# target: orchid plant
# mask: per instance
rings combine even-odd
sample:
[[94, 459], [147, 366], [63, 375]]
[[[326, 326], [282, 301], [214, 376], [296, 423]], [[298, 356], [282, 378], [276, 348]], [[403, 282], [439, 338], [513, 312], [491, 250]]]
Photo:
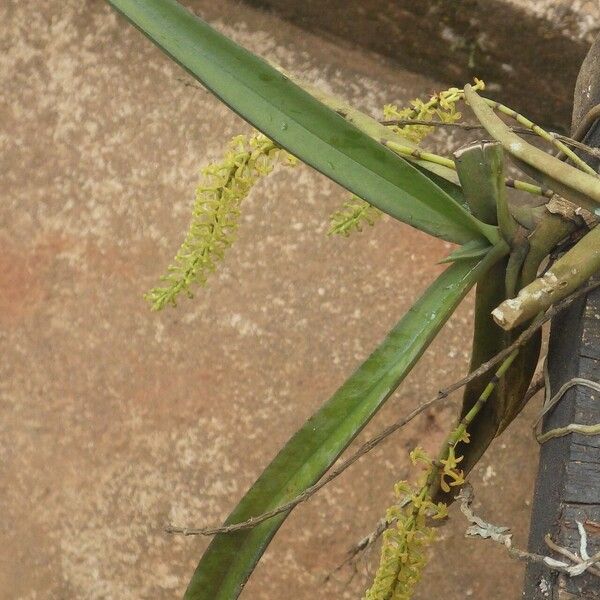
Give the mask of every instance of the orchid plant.
[[[449, 503], [492, 440], [501, 433], [523, 408], [539, 357], [541, 336], [539, 328], [531, 328], [549, 307], [579, 288], [600, 266], [600, 229], [595, 227], [600, 201], [600, 178], [572, 149], [571, 140], [549, 133], [507, 107], [481, 96], [485, 84], [478, 80], [462, 89], [452, 88], [405, 108], [387, 105], [380, 121], [293, 77], [235, 44], [173, 0], [109, 0], [110, 4], [175, 61], [254, 127], [256, 132], [234, 138], [222, 160], [207, 167], [197, 189], [191, 222], [184, 242], [162, 283], [145, 296], [156, 311], [175, 304], [181, 294], [191, 295], [193, 285], [203, 285], [233, 241], [243, 200], [259, 178], [267, 176], [278, 162], [293, 165], [299, 160], [340, 184], [353, 196], [331, 219], [330, 234], [348, 235], [374, 223], [382, 213], [457, 246], [446, 259], [448, 266], [366, 360], [289, 441], [251, 487], [216, 533], [191, 579], [185, 596], [187, 600], [232, 600], [237, 598], [265, 549], [297, 501], [309, 494], [406, 376], [470, 289], [476, 286], [471, 375], [466, 381], [462, 412], [435, 459], [416, 449], [411, 458], [425, 468], [417, 484], [400, 483], [396, 487], [398, 502], [388, 511], [379, 570], [365, 597], [369, 600], [408, 599], [425, 562], [425, 548], [434, 536], [429, 519], [444, 519]], [[423, 150], [421, 144], [435, 126], [455, 126], [462, 120], [458, 104], [466, 102], [491, 141], [477, 141], [444, 158]], [[522, 137], [523, 132], [543, 138], [562, 159], [534, 146]], [[506, 156], [531, 180], [522, 182], [506, 176]], [[507, 186], [521, 191], [521, 195], [508, 201]], [[520, 129], [507, 125], [500, 115], [517, 120]]]

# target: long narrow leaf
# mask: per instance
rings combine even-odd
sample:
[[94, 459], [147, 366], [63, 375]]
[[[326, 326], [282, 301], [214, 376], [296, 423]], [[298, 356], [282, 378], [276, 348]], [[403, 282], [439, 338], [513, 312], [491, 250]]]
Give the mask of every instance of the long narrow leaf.
[[111, 4], [165, 52], [186, 69], [242, 117], [294, 155], [365, 200], [396, 218], [440, 238], [461, 244], [486, 236], [493, 244], [499, 239], [495, 228], [481, 223], [422, 173], [345, 120], [264, 61], [247, 51], [213, 29], [173, 0], [108, 0]]
[[[332, 110], [341, 115], [344, 119], [352, 124], [372, 138], [379, 141], [392, 141], [416, 149], [420, 147], [415, 142], [379, 122], [375, 119], [350, 105], [345, 101], [314, 86], [298, 79], [291, 77], [289, 73], [285, 73], [295, 83]], [[406, 155], [405, 159], [422, 170], [428, 171], [427, 176], [433, 179], [436, 183], [440, 180], [454, 184], [449, 188], [460, 192], [460, 183], [455, 170], [437, 163], [420, 159], [415, 156]]]
[[[460, 261], [448, 268], [430, 287], [419, 300], [391, 331], [383, 342], [360, 367], [290, 440], [250, 489], [226, 521], [227, 524], [240, 522], [281, 505], [292, 499], [319, 479], [373, 416], [408, 373], [467, 292], [502, 254], [503, 250], [499, 246], [492, 249], [484, 258]], [[252, 529], [216, 535], [196, 569], [185, 596], [185, 600], [233, 600], [238, 596], [260, 557], [288, 514], [283, 514], [267, 521]]]

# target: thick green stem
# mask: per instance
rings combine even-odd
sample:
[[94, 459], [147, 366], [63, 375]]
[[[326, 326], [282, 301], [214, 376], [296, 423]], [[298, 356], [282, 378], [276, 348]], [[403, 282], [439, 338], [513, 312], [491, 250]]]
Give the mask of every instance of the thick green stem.
[[523, 265], [529, 252], [529, 244], [524, 229], [519, 227], [518, 233], [513, 238], [511, 251], [506, 270], [505, 281], [506, 297], [514, 296], [517, 292]]
[[592, 211], [600, 204], [600, 180], [559, 160], [527, 142], [511, 131], [509, 127], [501, 120], [487, 104], [468, 84], [465, 88], [465, 96], [476, 116], [492, 137], [502, 143], [505, 150], [511, 154], [519, 166], [529, 174], [571, 201]]
[[522, 289], [516, 297], [505, 301], [492, 312], [495, 321], [505, 330], [509, 330], [527, 321], [573, 292], [600, 269], [600, 227], [597, 226], [587, 234], [570, 250], [553, 265], [544, 275]]
[[405, 144], [401, 144], [391, 140], [381, 139], [381, 143], [400, 155], [414, 158], [418, 160], [443, 166], [455, 170], [455, 165], [453, 160], [448, 158], [431, 153], [423, 151], [415, 147], [412, 147]]
[[485, 98], [485, 102], [491, 107], [496, 109], [500, 112], [514, 119], [519, 123], [540, 137], [553, 145], [559, 150], [581, 169], [594, 177], [598, 177], [597, 172], [578, 156], [566, 145], [555, 136], [545, 130], [514, 110], [498, 102]]
[[503, 237], [511, 245], [511, 252], [506, 271], [506, 294], [515, 295], [522, 263], [528, 251], [525, 229], [516, 222], [509, 209], [504, 181], [504, 162], [502, 146], [497, 142], [478, 142], [455, 153], [455, 160], [464, 195], [471, 211], [479, 220], [491, 224], [498, 224]]
[[555, 195], [554, 191], [549, 188], [546, 188], [520, 180], [516, 180], [512, 178], [506, 178], [505, 183], [506, 186], [535, 195], [542, 196], [549, 198]]
[[529, 247], [529, 251], [522, 266], [519, 287], [521, 288], [529, 284], [536, 278], [540, 265], [544, 259], [556, 246], [560, 242], [576, 230], [577, 226], [573, 221], [565, 219], [558, 215], [554, 215], [545, 210], [544, 216], [535, 227], [528, 239]]

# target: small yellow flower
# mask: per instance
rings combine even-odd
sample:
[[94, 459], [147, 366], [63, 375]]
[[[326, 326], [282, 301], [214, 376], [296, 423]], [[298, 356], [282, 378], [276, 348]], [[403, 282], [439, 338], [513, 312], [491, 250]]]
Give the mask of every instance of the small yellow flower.
[[448, 517], [448, 508], [446, 504], [442, 502], [439, 502], [439, 503], [435, 505], [435, 514], [433, 514], [432, 518], [436, 520], [440, 520]]
[[[457, 458], [455, 454], [455, 446], [453, 445], [448, 448], [448, 457], [440, 461], [443, 466], [442, 472], [440, 476], [440, 486], [443, 491], [447, 493], [450, 491], [450, 487], [462, 485], [465, 481], [463, 471], [457, 469], [457, 465], [463, 460], [462, 456]], [[446, 477], [451, 480], [447, 482]]]
[[414, 466], [418, 464], [418, 463], [422, 463], [428, 467], [432, 464], [432, 460], [427, 454], [422, 447], [417, 447], [411, 451], [409, 456]]

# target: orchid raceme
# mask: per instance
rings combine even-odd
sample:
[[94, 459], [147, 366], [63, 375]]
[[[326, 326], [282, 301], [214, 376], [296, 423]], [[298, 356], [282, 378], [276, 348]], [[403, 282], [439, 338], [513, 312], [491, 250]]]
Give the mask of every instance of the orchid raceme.
[[[388, 104], [384, 106], [384, 117], [392, 128], [417, 144], [421, 143], [427, 136], [435, 130], [434, 126], [422, 125], [394, 125], [393, 120], [408, 120], [431, 121], [435, 120], [442, 123], [454, 123], [460, 121], [462, 115], [457, 109], [458, 102], [464, 100], [464, 90], [454, 87], [447, 90], [434, 94], [426, 103], [420, 99], [411, 100], [409, 107], [400, 109], [394, 104]], [[473, 90], [485, 90], [485, 85], [483, 81], [476, 79], [473, 86]]]
[[[554, 252], [576, 245], [556, 265], [566, 289], [573, 290], [600, 267], [594, 244], [598, 234], [584, 234], [595, 225], [594, 211], [600, 199], [600, 180], [588, 171], [562, 162], [535, 147], [535, 151], [493, 113], [494, 108], [514, 117], [512, 110], [478, 97], [484, 83], [439, 92], [426, 101], [415, 100], [404, 110], [387, 104], [383, 123], [355, 109], [342, 100], [302, 83], [234, 43], [173, 0], [109, 0], [110, 4], [162, 50], [257, 130], [233, 139], [222, 160], [206, 167], [196, 193], [191, 221], [183, 243], [161, 284], [146, 295], [154, 310], [175, 304], [180, 294], [191, 295], [194, 285], [203, 285], [234, 240], [242, 204], [256, 182], [271, 172], [276, 164], [299, 161], [334, 180], [352, 196], [332, 218], [329, 233], [345, 236], [375, 222], [381, 213], [457, 246], [446, 257], [447, 267], [360, 366], [282, 448], [228, 516], [226, 530], [220, 527], [200, 560], [185, 594], [185, 600], [236, 600], [260, 558], [298, 498], [317, 484], [400, 384], [472, 287], [476, 288], [471, 377], [466, 379], [462, 411], [435, 460], [418, 450], [412, 456], [427, 469], [415, 488], [401, 483], [396, 488], [397, 502], [388, 512], [380, 565], [365, 600], [408, 600], [419, 579], [433, 535], [429, 520], [444, 518], [447, 505], [493, 439], [503, 431], [523, 408], [540, 349], [541, 333], [538, 328], [519, 346], [521, 332], [548, 304], [527, 297], [527, 310], [515, 321], [520, 327], [505, 333], [490, 315], [497, 306], [514, 306], [514, 294], [538, 289], [543, 283], [537, 274]], [[437, 124], [456, 124], [461, 118], [457, 103], [465, 99], [495, 142], [478, 142], [447, 157], [437, 156], [418, 147]], [[545, 188], [506, 177], [505, 153]], [[536, 204], [510, 200], [505, 186], [538, 194]], [[575, 275], [562, 268], [575, 256], [589, 263]], [[547, 141], [554, 138], [519, 114], [519, 121]], [[491, 381], [487, 363], [501, 364]], [[590, 218], [580, 221], [582, 207], [588, 207]], [[563, 208], [551, 212], [551, 202]]]
[[[411, 119], [429, 121], [436, 120], [443, 123], [453, 123], [459, 121], [463, 115], [457, 110], [457, 103], [465, 98], [463, 91], [457, 88], [451, 88], [432, 96], [428, 101], [424, 102], [418, 98], [410, 102], [410, 107], [398, 109], [396, 105], [390, 104], [385, 105], [383, 109], [384, 118], [389, 121], [388, 127], [393, 131], [403, 136], [408, 140], [418, 144], [434, 131], [434, 127], [425, 125], [392, 125], [394, 119]], [[361, 232], [364, 225], [373, 226], [382, 212], [375, 207], [355, 195], [343, 205], [343, 207], [331, 215], [329, 234], [348, 236], [352, 231]], [[485, 89], [485, 84], [477, 79], [472, 89], [479, 90]]]
[[387, 510], [386, 519], [390, 526], [383, 534], [380, 563], [372, 585], [366, 593], [364, 600], [410, 600], [415, 587], [421, 579], [423, 570], [427, 563], [427, 550], [435, 539], [435, 529], [427, 524], [428, 519], [444, 519], [447, 515], [446, 504], [435, 504], [428, 495], [425, 483], [428, 474], [424, 473], [419, 484], [415, 487], [411, 487], [405, 482], [399, 482], [395, 487], [397, 503]]
[[278, 161], [295, 166], [296, 160], [286, 152], [276, 147], [274, 143], [262, 134], [257, 133], [249, 136], [241, 135], [234, 137], [223, 160], [202, 168], [203, 179], [197, 187], [191, 222], [184, 241], [167, 273], [162, 279], [166, 284], [153, 289], [145, 296], [155, 310], [160, 310], [169, 304], [175, 305], [177, 297], [182, 293], [192, 297], [191, 287], [195, 284], [204, 285], [209, 274], [216, 269], [217, 262], [223, 259], [225, 252], [233, 243], [238, 225], [241, 204], [259, 178], [269, 175]]

